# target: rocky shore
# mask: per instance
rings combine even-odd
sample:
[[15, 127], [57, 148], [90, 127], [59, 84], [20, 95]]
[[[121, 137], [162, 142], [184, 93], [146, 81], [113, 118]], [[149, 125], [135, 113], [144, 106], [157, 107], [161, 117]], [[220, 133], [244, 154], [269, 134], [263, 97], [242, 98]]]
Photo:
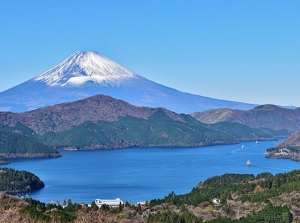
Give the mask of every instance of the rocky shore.
[[290, 149], [284, 148], [276, 148], [278, 149], [271, 150], [267, 150], [266, 154], [265, 152], [265, 157], [268, 158], [278, 158], [289, 159], [297, 161], [300, 161], [300, 153], [293, 151], [288, 150]]

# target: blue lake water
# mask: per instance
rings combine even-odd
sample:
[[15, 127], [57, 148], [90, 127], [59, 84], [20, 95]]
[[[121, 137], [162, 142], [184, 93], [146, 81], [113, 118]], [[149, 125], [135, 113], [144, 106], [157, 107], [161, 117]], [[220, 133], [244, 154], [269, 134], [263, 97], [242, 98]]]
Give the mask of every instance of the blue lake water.
[[[263, 172], [277, 173], [289, 171], [300, 168], [300, 162], [297, 162], [285, 159], [269, 159], [265, 158], [264, 153], [266, 149], [273, 146], [280, 141], [265, 141], [258, 144], [254, 142], [244, 142], [245, 148], [241, 149], [241, 144], [215, 146], [195, 148], [138, 148], [114, 150], [80, 151], [61, 151], [62, 157], [53, 159], [14, 160], [6, 167], [29, 171], [40, 177], [45, 184], [45, 188], [37, 192], [31, 194], [31, 197], [47, 203], [53, 201], [61, 201], [70, 199], [74, 202], [81, 202], [90, 203], [97, 198], [108, 199], [120, 198], [124, 201], [129, 201], [133, 203], [140, 201], [150, 200], [156, 198], [161, 198], [173, 191], [177, 194], [187, 193], [201, 181], [213, 176], [228, 173], [238, 173], [257, 174]], [[253, 166], [249, 167], [245, 163], [250, 160]]]

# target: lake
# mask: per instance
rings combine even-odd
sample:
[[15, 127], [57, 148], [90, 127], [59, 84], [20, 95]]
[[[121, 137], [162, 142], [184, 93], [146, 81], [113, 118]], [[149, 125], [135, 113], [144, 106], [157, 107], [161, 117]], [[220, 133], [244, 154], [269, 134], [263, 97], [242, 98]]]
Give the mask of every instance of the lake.
[[[266, 149], [275, 145], [280, 141], [262, 141], [257, 144], [254, 142], [245, 142], [240, 144], [230, 145], [222, 145], [206, 147], [192, 148], [139, 148], [108, 150], [86, 151], [61, 151], [62, 157], [51, 159], [38, 159], [14, 160], [6, 167], [29, 171], [37, 175], [45, 184], [45, 188], [30, 195], [33, 198], [47, 203], [53, 201], [61, 201], [70, 199], [74, 202], [81, 202], [90, 203], [97, 198], [104, 199], [110, 199], [121, 198], [124, 202], [128, 201], [132, 203], [158, 198], [162, 198], [173, 190], [177, 194], [182, 194], [191, 191], [199, 182], [216, 175], [220, 175], [226, 173], [236, 173], [257, 174], [263, 172], [269, 172], [273, 174], [289, 171], [300, 168], [300, 162], [297, 162], [285, 159], [269, 159], [265, 158], [264, 153]], [[250, 168], [246, 164], [247, 160], [251, 161], [252, 165]], [[244, 149], [241, 148], [244, 143]]]

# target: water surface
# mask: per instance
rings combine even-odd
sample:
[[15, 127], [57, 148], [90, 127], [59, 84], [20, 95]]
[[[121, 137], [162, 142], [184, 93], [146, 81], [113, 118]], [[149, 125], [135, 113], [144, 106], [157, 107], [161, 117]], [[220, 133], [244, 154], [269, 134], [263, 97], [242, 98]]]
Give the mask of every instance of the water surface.
[[[139, 148], [112, 150], [82, 151], [61, 151], [62, 157], [53, 159], [13, 160], [7, 167], [29, 171], [40, 177], [45, 184], [45, 188], [37, 192], [31, 194], [31, 197], [47, 203], [53, 201], [61, 201], [70, 199], [74, 202], [81, 202], [90, 203], [97, 198], [108, 199], [114, 199], [118, 197], [125, 201], [129, 201], [132, 203], [139, 201], [150, 200], [156, 198], [161, 198], [173, 191], [177, 194], [187, 193], [201, 181], [203, 181], [209, 177], [226, 173], [240, 173], [257, 174], [263, 172], [277, 173], [289, 171], [300, 168], [300, 162], [297, 162], [285, 159], [269, 159], [265, 158], [264, 153], [266, 149], [278, 143], [280, 141], [267, 141], [257, 144], [254, 142], [247, 142], [243, 143], [245, 147], [242, 150], [242, 144], [230, 145], [224, 145], [195, 148]], [[250, 160], [253, 166], [249, 168], [246, 164], [247, 160]]]

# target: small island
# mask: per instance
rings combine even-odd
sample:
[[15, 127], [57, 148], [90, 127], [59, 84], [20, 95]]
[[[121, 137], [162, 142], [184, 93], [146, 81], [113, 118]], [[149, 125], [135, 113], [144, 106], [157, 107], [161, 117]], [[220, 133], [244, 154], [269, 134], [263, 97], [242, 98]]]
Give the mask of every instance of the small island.
[[27, 193], [35, 191], [44, 188], [44, 182], [41, 181], [37, 176], [32, 173], [26, 171], [22, 171], [16, 170], [9, 168], [0, 168], [0, 192], [5, 192], [9, 194]]

